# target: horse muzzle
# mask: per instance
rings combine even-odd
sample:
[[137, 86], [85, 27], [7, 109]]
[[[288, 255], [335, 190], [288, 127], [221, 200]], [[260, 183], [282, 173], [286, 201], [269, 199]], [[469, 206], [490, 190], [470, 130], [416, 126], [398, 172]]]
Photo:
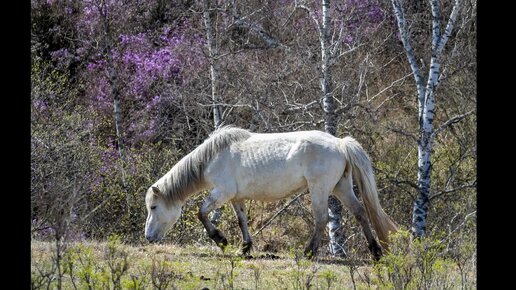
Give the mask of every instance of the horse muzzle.
[[146, 240], [151, 243], [156, 242], [160, 240], [161, 240], [162, 236], [159, 232], [155, 231], [150, 231], [150, 233], [146, 232], [145, 235]]
[[147, 241], [151, 242], [151, 243], [156, 241], [158, 239], [155, 239], [155, 237], [148, 235], [146, 235], [145, 239], [146, 237]]

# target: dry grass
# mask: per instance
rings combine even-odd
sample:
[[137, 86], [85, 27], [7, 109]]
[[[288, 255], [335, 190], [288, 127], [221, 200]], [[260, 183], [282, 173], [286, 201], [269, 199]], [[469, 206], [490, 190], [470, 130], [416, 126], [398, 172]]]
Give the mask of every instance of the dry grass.
[[[288, 253], [273, 255], [261, 252], [253, 252], [253, 259], [243, 259], [234, 254], [236, 248], [231, 248], [223, 254], [218, 248], [206, 246], [196, 247], [190, 246], [185, 248], [174, 245], [154, 244], [141, 246], [119, 245], [119, 251], [125, 251], [128, 255], [129, 266], [126, 275], [128, 283], [130, 277], [139, 277], [151, 274], [153, 261], [167, 261], [169, 266], [168, 270], [174, 273], [170, 288], [185, 289], [326, 289], [353, 289], [348, 265], [352, 261], [342, 260], [321, 259], [318, 261], [311, 261], [301, 258], [297, 253]], [[39, 266], [52, 260], [52, 243], [37, 241], [31, 241], [31, 264], [33, 272]], [[80, 245], [93, 249], [97, 269], [103, 268], [107, 264], [105, 252], [108, 244], [104, 242], [85, 242]], [[72, 287], [69, 276], [65, 274], [63, 285]], [[152, 288], [149, 276], [145, 288]], [[69, 248], [75, 248], [80, 244], [69, 244]], [[369, 267], [364, 265], [357, 268], [361, 270]]]
[[[378, 264], [367, 261], [335, 259], [327, 257], [319, 257], [314, 260], [303, 259], [300, 249], [276, 254], [254, 251], [251, 258], [245, 259], [237, 255], [237, 249], [229, 246], [224, 254], [216, 246], [186, 246], [182, 247], [172, 244], [146, 244], [139, 246], [126, 245], [115, 239], [108, 242], [95, 242], [69, 243], [66, 247], [72, 256], [63, 255], [61, 262], [63, 289], [387, 289], [421, 287], [428, 289], [476, 289], [476, 265], [474, 252], [463, 251], [463, 259], [461, 272], [451, 257], [445, 258], [445, 252], [436, 248], [430, 251], [432, 239], [412, 246], [412, 254], [401, 250], [409, 245], [402, 238], [393, 250], [397, 255], [388, 255]], [[31, 265], [33, 289], [57, 288], [58, 277], [52, 267], [55, 263], [54, 243], [33, 240], [31, 244]]]

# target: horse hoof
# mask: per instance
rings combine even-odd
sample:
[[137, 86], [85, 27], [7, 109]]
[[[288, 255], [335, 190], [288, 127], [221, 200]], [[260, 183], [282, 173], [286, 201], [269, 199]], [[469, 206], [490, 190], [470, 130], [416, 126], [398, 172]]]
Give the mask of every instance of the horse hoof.
[[224, 235], [218, 230], [217, 230], [211, 234], [210, 237], [216, 244], [218, 246], [222, 249], [223, 253], [228, 243], [228, 242]]
[[375, 252], [373, 256], [374, 256], [375, 261], [379, 261], [381, 259], [382, 255], [383, 255], [381, 250], [380, 250], [376, 252]]
[[243, 243], [242, 247], [240, 251], [240, 255], [243, 256], [247, 256], [249, 253], [252, 247], [252, 243]]
[[382, 250], [376, 242], [369, 247], [375, 261], [379, 261], [383, 255]]

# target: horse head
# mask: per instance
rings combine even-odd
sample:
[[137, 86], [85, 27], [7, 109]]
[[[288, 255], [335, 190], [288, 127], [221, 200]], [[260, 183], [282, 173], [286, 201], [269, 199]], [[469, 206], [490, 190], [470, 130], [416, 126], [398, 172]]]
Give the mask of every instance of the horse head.
[[177, 221], [181, 214], [181, 203], [173, 203], [171, 204], [166, 202], [166, 198], [162, 191], [157, 186], [151, 186], [147, 191], [145, 199], [148, 214], [145, 226], [145, 236], [148, 241], [153, 242], [157, 241], [163, 238], [165, 235]]

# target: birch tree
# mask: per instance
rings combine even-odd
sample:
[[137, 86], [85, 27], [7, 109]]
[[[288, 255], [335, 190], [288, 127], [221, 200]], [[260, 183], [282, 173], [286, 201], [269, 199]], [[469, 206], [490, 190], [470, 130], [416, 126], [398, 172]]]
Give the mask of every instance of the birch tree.
[[206, 44], [208, 51], [208, 55], [210, 71], [211, 89], [211, 97], [213, 114], [213, 118], [214, 128], [217, 129], [220, 125], [222, 121], [221, 116], [221, 109], [219, 103], [217, 84], [218, 80], [217, 58], [218, 58], [217, 44], [216, 44], [214, 23], [211, 15], [212, 9], [211, 5], [210, 0], [202, 0], [203, 12], [203, 19], [204, 25], [206, 32]]
[[[249, 19], [249, 15], [242, 17], [238, 12], [235, 1], [228, 1], [225, 9], [217, 7], [215, 8], [213, 3], [209, 0], [202, 0], [202, 7], [203, 12], [202, 16], [206, 35], [206, 47], [208, 52], [208, 56], [210, 69], [211, 93], [211, 98], [213, 114], [213, 125], [215, 130], [222, 124], [224, 117], [228, 111], [222, 108], [224, 106], [229, 107], [229, 112], [232, 108], [227, 104], [221, 104], [223, 103], [219, 96], [219, 72], [218, 65], [220, 58], [228, 54], [220, 53], [218, 48], [217, 37], [217, 25], [216, 21], [218, 10], [233, 19], [233, 23], [229, 27], [225, 28], [225, 34], [230, 29], [234, 27], [242, 28], [246, 29], [248, 34], [253, 34], [263, 41], [265, 45], [264, 48], [286, 48], [269, 32], [264, 29], [262, 25]], [[223, 211], [219, 208], [212, 212], [210, 219], [216, 226], [219, 222]]]
[[402, 43], [415, 80], [417, 90], [418, 108], [419, 131], [418, 142], [418, 176], [417, 181], [418, 195], [413, 204], [412, 227], [413, 234], [417, 237], [425, 236], [429, 203], [432, 167], [431, 162], [432, 147], [435, 135], [433, 124], [436, 107], [436, 103], [435, 94], [439, 81], [441, 62], [444, 48], [453, 30], [458, 14], [460, 6], [460, 0], [454, 0], [454, 4], [444, 31], [440, 28], [442, 19], [440, 4], [438, 0], [431, 0], [432, 26], [432, 34], [431, 55], [430, 64], [427, 77], [424, 76], [419, 65], [412, 46], [409, 34], [409, 29], [400, 0], [391, 0], [396, 18]]
[[[314, 21], [317, 27], [321, 52], [320, 73], [319, 78], [322, 95], [322, 101], [324, 113], [324, 124], [325, 132], [329, 133], [335, 136], [337, 129], [336, 111], [334, 99], [332, 95], [331, 80], [330, 63], [336, 52], [340, 42], [340, 38], [336, 41], [332, 43], [330, 33], [330, 24], [331, 20], [330, 11], [330, 0], [321, 0], [322, 10], [322, 21], [319, 20], [316, 14], [308, 7], [296, 1], [296, 7], [307, 11]], [[346, 256], [344, 247], [345, 237], [341, 224], [342, 212], [342, 206], [339, 200], [333, 196], [329, 196], [329, 217], [328, 226], [330, 241], [330, 251], [335, 256]], [[342, 28], [340, 34], [342, 36]]]
[[104, 41], [103, 50], [107, 57], [108, 73], [109, 77], [108, 78], [111, 89], [111, 93], [113, 100], [113, 109], [117, 142], [117, 147], [120, 158], [123, 160], [123, 152], [124, 148], [123, 133], [121, 128], [122, 124], [122, 115], [120, 99], [120, 93], [118, 76], [113, 58], [113, 36], [112, 29], [108, 12], [109, 6], [103, 1], [96, 2], [98, 11], [101, 18], [103, 30], [103, 43]]
[[[330, 17], [329, 13], [330, 5], [330, 0], [322, 0], [322, 24], [319, 29], [319, 37], [321, 48], [321, 69], [320, 84], [323, 97], [324, 123], [325, 131], [335, 136], [337, 127], [334, 98], [331, 94], [331, 74], [329, 69], [330, 47], [330, 34], [329, 29]], [[345, 256], [344, 241], [345, 243], [345, 235], [341, 225], [342, 211], [342, 206], [339, 200], [333, 196], [329, 196], [329, 218], [328, 227], [330, 239], [330, 244], [331, 252], [336, 256]]]
[[[206, 45], [208, 52], [208, 57], [210, 70], [211, 92], [211, 97], [213, 117], [213, 122], [214, 130], [220, 126], [222, 122], [222, 113], [220, 105], [220, 101], [218, 95], [218, 76], [217, 61], [219, 56], [218, 54], [215, 31], [215, 24], [211, 14], [213, 10], [210, 0], [202, 0], [202, 6], [203, 12], [202, 16], [206, 35]], [[222, 214], [221, 208], [217, 208], [212, 213], [210, 219], [213, 224], [218, 225]]]
[[[121, 98], [119, 80], [116, 66], [113, 55], [113, 50], [114, 44], [113, 35], [115, 35], [112, 30], [111, 18], [112, 10], [115, 8], [109, 6], [104, 0], [97, 3], [98, 12], [100, 16], [104, 32], [103, 37], [104, 44], [103, 48], [106, 55], [107, 60], [108, 78], [111, 89], [111, 93], [113, 100], [113, 108], [117, 146], [118, 152], [120, 160], [119, 167], [122, 179], [122, 187], [125, 189], [127, 185], [126, 180], [126, 175], [124, 167], [125, 156], [124, 147], [124, 141], [122, 127], [122, 117]], [[131, 194], [125, 194], [126, 199], [127, 217], [131, 217]]]

